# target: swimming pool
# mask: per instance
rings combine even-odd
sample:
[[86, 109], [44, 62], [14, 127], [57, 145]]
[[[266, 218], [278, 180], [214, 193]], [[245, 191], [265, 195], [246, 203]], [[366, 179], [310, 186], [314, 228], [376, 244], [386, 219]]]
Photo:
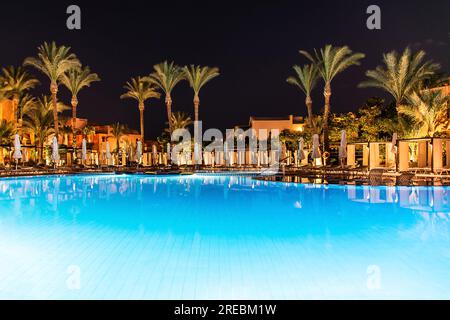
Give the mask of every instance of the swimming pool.
[[450, 298], [450, 189], [445, 187], [368, 187], [289, 184], [254, 180], [244, 176], [176, 176], [154, 177], [135, 175], [79, 175], [71, 176], [0, 179], [0, 298], [39, 299], [338, 299]]

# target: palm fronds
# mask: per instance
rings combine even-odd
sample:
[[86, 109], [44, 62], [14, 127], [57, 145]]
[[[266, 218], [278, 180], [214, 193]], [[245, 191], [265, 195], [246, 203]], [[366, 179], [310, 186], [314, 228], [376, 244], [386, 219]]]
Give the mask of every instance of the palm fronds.
[[396, 101], [398, 106], [403, 103], [408, 96], [419, 87], [422, 81], [430, 78], [440, 68], [439, 64], [434, 63], [430, 61], [423, 62], [426, 54], [423, 50], [413, 54], [409, 48], [406, 48], [400, 56], [395, 50], [383, 55], [383, 66], [377, 66], [375, 70], [370, 70], [365, 73], [368, 79], [360, 84], [359, 87], [364, 88], [369, 87], [380, 88], [392, 95]]

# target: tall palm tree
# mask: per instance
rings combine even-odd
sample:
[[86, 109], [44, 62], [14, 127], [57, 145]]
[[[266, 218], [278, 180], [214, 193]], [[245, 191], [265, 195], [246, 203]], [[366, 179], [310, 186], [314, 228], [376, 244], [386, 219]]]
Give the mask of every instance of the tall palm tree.
[[313, 125], [312, 121], [313, 115], [312, 106], [313, 102], [311, 98], [311, 92], [315, 87], [317, 83], [319, 76], [318, 70], [314, 64], [309, 64], [302, 67], [296, 65], [293, 68], [296, 74], [296, 78], [292, 76], [287, 78], [288, 83], [296, 86], [306, 95], [305, 104], [307, 108], [308, 116], [308, 124], [311, 128]]
[[21, 126], [19, 112], [19, 101], [22, 95], [39, 84], [39, 81], [36, 79], [25, 70], [21, 67], [10, 66], [6, 68], [2, 68], [2, 72], [0, 76], [0, 81], [2, 84], [2, 90], [6, 98], [11, 98], [13, 103], [13, 112], [14, 118], [15, 128], [20, 128]]
[[336, 76], [351, 66], [356, 65], [360, 65], [360, 60], [366, 56], [361, 53], [353, 53], [348, 46], [336, 47], [331, 45], [327, 45], [319, 51], [315, 50], [314, 52], [314, 56], [305, 51], [299, 51], [303, 55], [316, 65], [324, 82], [324, 97], [325, 101], [323, 117], [323, 122], [324, 150], [329, 151], [329, 131], [330, 99], [332, 94], [331, 83]]
[[0, 145], [5, 145], [10, 143], [11, 141], [11, 139], [14, 134], [14, 124], [6, 120], [2, 119], [1, 121], [0, 119]]
[[99, 76], [95, 73], [91, 73], [91, 69], [87, 66], [83, 68], [75, 68], [68, 71], [62, 75], [61, 79], [61, 83], [71, 92], [72, 96], [71, 100], [72, 112], [72, 143], [75, 153], [76, 143], [76, 138], [75, 134], [76, 128], [77, 110], [78, 102], [78, 94], [83, 88], [88, 87], [94, 82], [100, 81]]
[[[43, 150], [45, 141], [47, 140], [49, 136], [55, 133], [53, 110], [53, 103], [51, 98], [47, 96], [43, 96], [37, 100], [35, 104], [30, 108], [29, 112], [24, 114], [24, 131], [30, 134], [33, 138], [37, 149], [38, 161], [41, 164], [43, 157]], [[70, 109], [68, 107], [61, 103], [57, 103], [57, 113]]]
[[63, 46], [59, 46], [54, 42], [50, 43], [44, 42], [44, 44], [38, 47], [38, 57], [29, 57], [25, 59], [24, 64], [35, 68], [47, 76], [50, 81], [50, 90], [52, 98], [54, 129], [57, 136], [59, 136], [57, 103], [57, 98], [58, 86], [64, 74], [72, 69], [81, 67], [81, 65], [75, 54], [70, 53], [70, 47]]
[[420, 137], [433, 137], [436, 133], [448, 130], [450, 122], [448, 118], [448, 106], [450, 101], [449, 96], [438, 91], [431, 91], [427, 90], [419, 93], [415, 92], [407, 98], [408, 103], [402, 104], [398, 107], [398, 112], [411, 118], [418, 127], [418, 133]]
[[128, 83], [123, 87], [128, 91], [120, 96], [121, 99], [133, 99], [137, 101], [140, 114], [140, 129], [141, 141], [144, 142], [144, 119], [145, 101], [149, 99], [154, 98], [159, 99], [161, 94], [156, 91], [156, 87], [147, 81], [143, 81], [141, 77], [133, 78]]
[[167, 118], [169, 123], [169, 127], [172, 131], [171, 117], [172, 109], [172, 99], [171, 94], [174, 88], [180, 81], [184, 80], [185, 75], [181, 67], [174, 64], [174, 62], [169, 62], [165, 61], [159, 64], [154, 65], [154, 72], [149, 75], [142, 80], [148, 81], [153, 84], [160, 88], [165, 94], [165, 100], [167, 111]]
[[18, 109], [18, 115], [19, 117], [18, 122], [18, 126], [19, 132], [22, 128], [23, 124], [23, 116], [29, 112], [30, 112], [33, 107], [35, 106], [36, 101], [35, 97], [30, 94], [26, 93], [19, 96]]
[[121, 137], [125, 134], [126, 128], [126, 126], [122, 124], [118, 123], [116, 123], [112, 125], [112, 134], [113, 136], [116, 140], [116, 147], [115, 151], [117, 155], [118, 156], [120, 148], [120, 141]]
[[[175, 112], [173, 113], [172, 114], [172, 122], [173, 130], [181, 129], [185, 129], [192, 124], [192, 120], [190, 116], [187, 114], [183, 112]], [[170, 129], [166, 128], [165, 131], [170, 134]]]
[[0, 164], [3, 165], [4, 163], [4, 159], [3, 146], [8, 145], [10, 144], [13, 138], [14, 132], [14, 123], [10, 122], [6, 120], [2, 119], [1, 121], [0, 119]]
[[73, 133], [72, 132], [72, 126], [67, 125], [67, 123], [69, 119], [67, 117], [64, 122], [63, 119], [61, 119], [60, 132], [63, 138], [62, 140], [62, 144], [66, 146], [70, 145], [69, 144], [69, 134]]
[[90, 126], [89, 125], [85, 126], [82, 130], [82, 133], [85, 138], [88, 139], [88, 143], [92, 141], [89, 141], [89, 136], [92, 135], [93, 135], [97, 132], [96, 131], [94, 126]]
[[202, 87], [211, 80], [216, 77], [220, 75], [218, 67], [209, 68], [211, 67], [205, 66], [204, 67], [191, 65], [189, 67], [185, 66], [183, 69], [185, 76], [194, 92], [194, 97], [193, 101], [194, 105], [194, 121], [197, 122], [199, 121], [199, 106], [200, 104], [199, 93]]
[[359, 87], [363, 88], [370, 87], [381, 88], [393, 96], [396, 102], [397, 108], [401, 105], [412, 92], [417, 89], [421, 82], [427, 79], [435, 73], [439, 69], [440, 65], [429, 61], [424, 62], [425, 52], [421, 51], [414, 54], [407, 47], [399, 57], [397, 51], [393, 51], [383, 55], [383, 60], [384, 66], [379, 66], [374, 70], [367, 71], [366, 75], [369, 79], [361, 83]]

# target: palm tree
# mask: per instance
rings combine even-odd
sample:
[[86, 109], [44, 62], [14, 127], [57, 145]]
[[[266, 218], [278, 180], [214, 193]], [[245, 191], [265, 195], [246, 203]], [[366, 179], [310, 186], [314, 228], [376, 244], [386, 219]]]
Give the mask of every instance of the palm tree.
[[[190, 116], [187, 114], [183, 112], [175, 112], [173, 113], [172, 114], [172, 122], [173, 130], [181, 129], [185, 129], [192, 124], [192, 120]], [[164, 130], [169, 134], [171, 133], [169, 128], [168, 128]]]
[[411, 118], [418, 127], [418, 133], [420, 137], [433, 137], [436, 133], [448, 130], [450, 122], [448, 118], [448, 107], [450, 100], [448, 96], [438, 91], [431, 91], [427, 90], [419, 93], [416, 92], [412, 94], [407, 98], [408, 102], [409, 103], [400, 105], [398, 109], [398, 112]]
[[3, 119], [4, 120], [0, 120], [0, 164], [3, 165], [4, 163], [3, 146], [8, 145], [10, 144], [14, 134], [14, 123], [10, 122], [7, 121]]
[[385, 129], [389, 134], [398, 133], [398, 137], [404, 139], [413, 139], [420, 138], [419, 131], [416, 123], [408, 117], [399, 115], [393, 119], [387, 119], [383, 125]]
[[1, 121], [0, 119], [0, 145], [5, 145], [10, 143], [11, 141], [11, 139], [14, 134], [14, 124], [6, 120], [2, 119]]
[[153, 84], [160, 88], [165, 94], [165, 100], [167, 111], [167, 117], [169, 124], [169, 128], [172, 129], [171, 118], [171, 112], [172, 101], [171, 94], [174, 88], [179, 82], [183, 80], [185, 76], [183, 70], [172, 62], [165, 61], [159, 64], [153, 66], [154, 72], [147, 77], [142, 80], [147, 81]]
[[296, 77], [290, 77], [286, 79], [288, 83], [296, 86], [304, 93], [306, 97], [305, 102], [307, 109], [309, 122], [308, 123], [311, 128], [313, 125], [312, 121], [313, 115], [312, 106], [313, 102], [311, 98], [311, 92], [315, 87], [317, 83], [319, 76], [318, 70], [314, 64], [304, 65], [303, 68], [299, 66], [294, 66], [293, 68], [296, 73]]
[[52, 98], [54, 125], [55, 135], [59, 135], [58, 121], [57, 98], [58, 86], [64, 74], [72, 69], [81, 67], [81, 65], [75, 54], [70, 53], [70, 47], [62, 46], [57, 46], [55, 42], [50, 43], [44, 42], [44, 44], [38, 47], [38, 57], [29, 57], [25, 59], [24, 64], [35, 68], [47, 76], [50, 81], [50, 90]]
[[121, 137], [125, 134], [126, 129], [125, 125], [118, 123], [116, 123], [112, 125], [112, 134], [113, 136], [116, 140], [116, 147], [115, 151], [118, 157], [119, 154], [120, 146], [120, 141]]
[[[89, 125], [85, 126], [82, 130], [82, 133], [85, 138], [89, 140], [89, 137], [90, 135], [94, 135], [96, 132], [95, 128], [94, 126], [90, 126]], [[89, 142], [91, 141], [87, 141]]]
[[14, 122], [15, 128], [20, 128], [21, 124], [20, 120], [21, 118], [18, 114], [19, 101], [21, 97], [26, 92], [35, 87], [39, 84], [39, 81], [36, 79], [21, 67], [10, 66], [6, 68], [2, 68], [2, 73], [0, 76], [0, 81], [2, 84], [2, 90], [6, 98], [11, 98], [13, 103], [13, 108]]
[[80, 90], [86, 87], [90, 87], [91, 83], [95, 82], [100, 81], [99, 76], [95, 73], [91, 73], [91, 69], [87, 66], [83, 68], [75, 68], [70, 70], [62, 75], [61, 79], [61, 83], [71, 92], [72, 96], [71, 100], [72, 112], [72, 144], [75, 153], [76, 143], [76, 138], [75, 134], [76, 128], [77, 110], [78, 102], [78, 94]]
[[[54, 134], [55, 132], [53, 112], [53, 104], [51, 98], [47, 96], [43, 96], [36, 101], [27, 113], [24, 114], [24, 131], [28, 133], [32, 136], [38, 151], [37, 150], [38, 158], [38, 162], [41, 163], [42, 159], [44, 144], [50, 135]], [[57, 103], [57, 112], [62, 112], [69, 109], [68, 107], [61, 103]]]
[[193, 101], [194, 105], [194, 118], [195, 122], [199, 122], [199, 106], [200, 104], [199, 93], [202, 87], [211, 80], [216, 77], [220, 75], [219, 69], [215, 67], [211, 68], [206, 66], [203, 67], [199, 66], [190, 65], [190, 67], [185, 66], [183, 69], [185, 76], [194, 92], [194, 97]]
[[323, 117], [320, 115], [312, 115], [314, 116], [310, 119], [307, 119], [307, 123], [311, 123], [312, 124], [307, 126], [305, 131], [306, 133], [311, 135], [312, 136], [314, 134], [323, 135], [324, 125]]
[[[219, 75], [219, 69], [215, 67], [211, 68], [206, 66], [205, 67], [190, 65], [190, 67], [185, 66], [183, 69], [185, 76], [194, 92], [194, 97], [193, 101], [194, 105], [194, 117], [195, 123], [194, 134], [199, 131], [199, 106], [200, 104], [199, 93], [202, 87], [208, 82]], [[198, 153], [194, 153], [194, 157], [196, 157]]]
[[19, 116], [18, 123], [18, 129], [21, 130], [22, 128], [23, 120], [23, 116], [29, 112], [35, 105], [36, 101], [35, 97], [27, 93], [20, 95], [18, 105], [18, 112]]
[[156, 87], [147, 81], [143, 81], [141, 77], [132, 78], [130, 82], [127, 82], [124, 88], [128, 91], [120, 96], [121, 99], [125, 99], [129, 98], [137, 101], [140, 114], [140, 129], [141, 141], [144, 142], [144, 119], [145, 101], [152, 98], [160, 99], [160, 93], [156, 92]]
[[324, 95], [325, 101], [323, 117], [324, 152], [329, 150], [329, 123], [330, 109], [330, 99], [332, 94], [331, 85], [332, 80], [339, 74], [351, 66], [360, 64], [359, 60], [363, 59], [365, 55], [361, 53], [353, 53], [348, 46], [338, 47], [334, 47], [331, 45], [327, 45], [319, 51], [315, 50], [313, 56], [307, 52], [302, 50], [299, 52], [315, 64], [324, 82]]
[[70, 126], [66, 124], [69, 119], [66, 119], [66, 121], [61, 121], [60, 132], [63, 137], [62, 144], [68, 146], [69, 144], [69, 134], [73, 133], [72, 132], [72, 126]]
[[440, 66], [430, 61], [423, 62], [426, 53], [423, 50], [413, 54], [409, 48], [406, 48], [403, 53], [399, 56], [397, 52], [393, 51], [383, 55], [383, 62], [385, 66], [379, 66], [374, 70], [367, 71], [366, 76], [370, 79], [361, 83], [359, 87], [363, 88], [370, 87], [381, 88], [393, 96], [396, 102], [397, 109], [414, 90], [418, 88], [422, 81], [429, 79], [438, 70]]

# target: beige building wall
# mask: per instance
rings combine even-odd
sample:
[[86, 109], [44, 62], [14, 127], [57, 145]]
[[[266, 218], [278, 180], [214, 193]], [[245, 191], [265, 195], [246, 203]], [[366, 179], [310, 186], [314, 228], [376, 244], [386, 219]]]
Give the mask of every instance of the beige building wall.
[[289, 117], [283, 118], [266, 118], [250, 117], [250, 128], [256, 131], [257, 138], [263, 140], [267, 139], [268, 133], [272, 130], [278, 130], [280, 133], [284, 130], [289, 130], [299, 132], [303, 132], [305, 125], [303, 118], [299, 117], [295, 117], [292, 115], [287, 116]]
[[10, 121], [10, 122], [14, 121], [14, 118], [12, 101], [7, 99], [4, 99], [0, 101], [0, 121], [3, 120]]

